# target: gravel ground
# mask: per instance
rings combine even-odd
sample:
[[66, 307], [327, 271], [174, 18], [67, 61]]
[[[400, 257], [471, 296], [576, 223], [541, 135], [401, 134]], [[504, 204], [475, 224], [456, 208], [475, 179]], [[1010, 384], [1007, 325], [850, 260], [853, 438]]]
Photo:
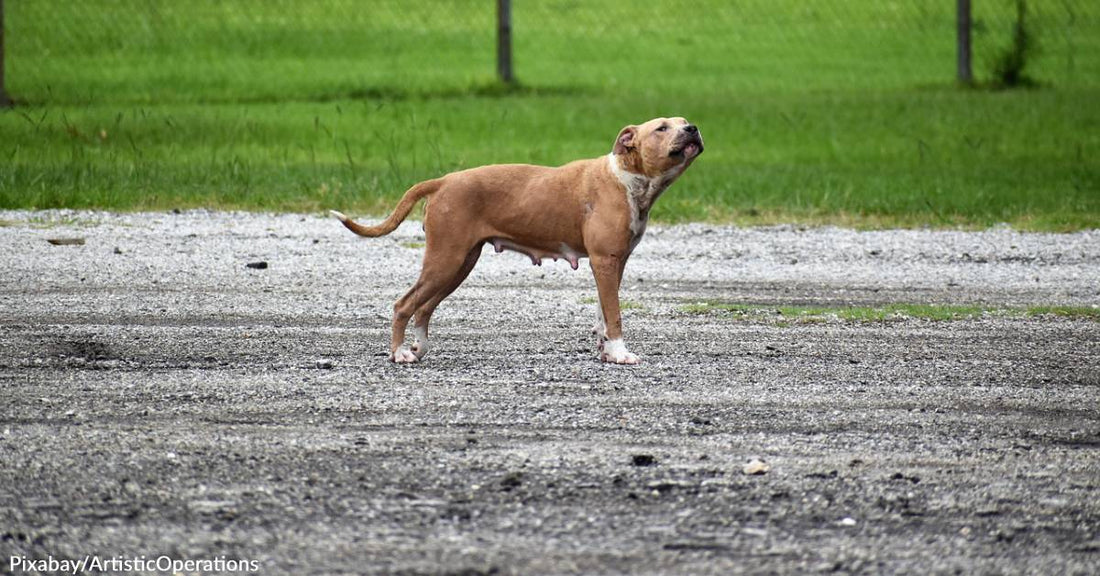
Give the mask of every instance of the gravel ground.
[[[84, 212], [0, 212], [0, 573], [23, 573], [10, 558], [128, 557], [251, 560], [263, 574], [806, 573], [969, 573], [1097, 574], [1100, 570], [1100, 322], [1091, 319], [991, 314], [975, 319], [793, 322], [684, 312], [684, 304], [711, 299], [752, 304], [976, 303], [992, 307], [1100, 305], [1100, 231], [1061, 235], [984, 232], [906, 231], [689, 226], [651, 229], [628, 266], [623, 290], [627, 341], [643, 361], [637, 368], [597, 363], [590, 329], [596, 316], [591, 274], [560, 261], [533, 268], [522, 255], [486, 253], [468, 281], [434, 315], [432, 352], [420, 366], [393, 366], [386, 359], [390, 306], [418, 274], [422, 235], [416, 222], [383, 239], [359, 240], [330, 218], [201, 212], [114, 215]], [[83, 237], [84, 245], [52, 246], [46, 239]]]

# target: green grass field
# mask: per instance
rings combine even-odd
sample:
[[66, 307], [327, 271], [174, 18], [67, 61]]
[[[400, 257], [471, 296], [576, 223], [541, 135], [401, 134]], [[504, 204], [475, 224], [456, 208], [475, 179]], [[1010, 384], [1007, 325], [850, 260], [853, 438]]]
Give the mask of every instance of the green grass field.
[[[1100, 226], [1100, 7], [1087, 2], [1032, 2], [1040, 50], [1027, 69], [1039, 86], [1019, 90], [965, 89], [954, 86], [953, 1], [929, 9], [922, 2], [825, 1], [825, 10], [795, 1], [661, 3], [643, 10], [626, 1], [517, 3], [514, 14], [517, 91], [495, 85], [492, 2], [204, 1], [44, 1], [6, 5], [7, 86], [20, 105], [0, 113], [0, 208], [102, 208], [124, 210], [200, 207], [306, 211], [327, 209], [382, 214], [414, 182], [459, 168], [499, 162], [554, 164], [605, 154], [620, 127], [658, 115], [684, 115], [701, 126], [708, 150], [655, 209], [654, 217], [667, 222], [706, 220], [751, 224], [791, 222], [869, 227], [902, 226], [984, 227], [1004, 222], [1023, 229], [1068, 230]], [[1007, 2], [990, 2], [976, 8], [975, 67], [980, 79], [989, 79], [992, 57], [1007, 45], [1012, 12]]]

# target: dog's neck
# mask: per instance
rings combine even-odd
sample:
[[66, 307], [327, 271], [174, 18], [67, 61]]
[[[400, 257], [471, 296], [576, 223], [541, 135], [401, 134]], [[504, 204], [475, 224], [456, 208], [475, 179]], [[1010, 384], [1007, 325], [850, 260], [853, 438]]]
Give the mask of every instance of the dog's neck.
[[622, 165], [622, 159], [613, 152], [608, 155], [608, 162], [611, 172], [624, 188], [631, 205], [632, 210], [636, 210], [645, 218], [656, 200], [683, 171], [684, 164], [681, 164], [654, 177], [650, 177], [641, 173], [630, 171]]
[[608, 165], [612, 174], [624, 188], [631, 215], [630, 228], [632, 235], [630, 247], [631, 252], [644, 235], [648, 222], [648, 214], [653, 204], [659, 196], [683, 170], [683, 164], [667, 171], [655, 177], [649, 177], [643, 174], [631, 171], [623, 167], [619, 156], [613, 152], [608, 155]]

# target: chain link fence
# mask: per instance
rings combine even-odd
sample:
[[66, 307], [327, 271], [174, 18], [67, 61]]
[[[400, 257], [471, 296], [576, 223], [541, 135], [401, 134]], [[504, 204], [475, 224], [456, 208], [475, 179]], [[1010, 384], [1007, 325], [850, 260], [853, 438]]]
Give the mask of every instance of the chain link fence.
[[[3, 5], [7, 93], [26, 103], [283, 101], [367, 97], [409, 97], [490, 92], [501, 89], [497, 79], [497, 3], [490, 0], [9, 0]], [[514, 73], [521, 89], [551, 92], [625, 90], [663, 95], [687, 89], [706, 92], [891, 89], [950, 84], [956, 76], [956, 2], [952, 0], [822, 0], [678, 0], [642, 3], [623, 0], [515, 0], [511, 6]], [[1100, 3], [1093, 0], [1028, 0], [1025, 5], [1027, 39], [1024, 74], [1035, 82], [1063, 87], [1096, 86], [1100, 81]], [[1018, 40], [1019, 0], [973, 0], [972, 30], [975, 79], [987, 83]]]

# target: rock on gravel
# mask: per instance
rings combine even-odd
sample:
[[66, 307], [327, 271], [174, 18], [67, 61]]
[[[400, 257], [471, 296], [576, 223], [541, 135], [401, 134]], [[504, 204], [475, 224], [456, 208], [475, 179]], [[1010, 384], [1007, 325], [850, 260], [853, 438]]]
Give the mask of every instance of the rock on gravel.
[[746, 475], [754, 476], [757, 475], [763, 475], [770, 471], [770, 465], [758, 459], [752, 459], [742, 467], [742, 472]]

